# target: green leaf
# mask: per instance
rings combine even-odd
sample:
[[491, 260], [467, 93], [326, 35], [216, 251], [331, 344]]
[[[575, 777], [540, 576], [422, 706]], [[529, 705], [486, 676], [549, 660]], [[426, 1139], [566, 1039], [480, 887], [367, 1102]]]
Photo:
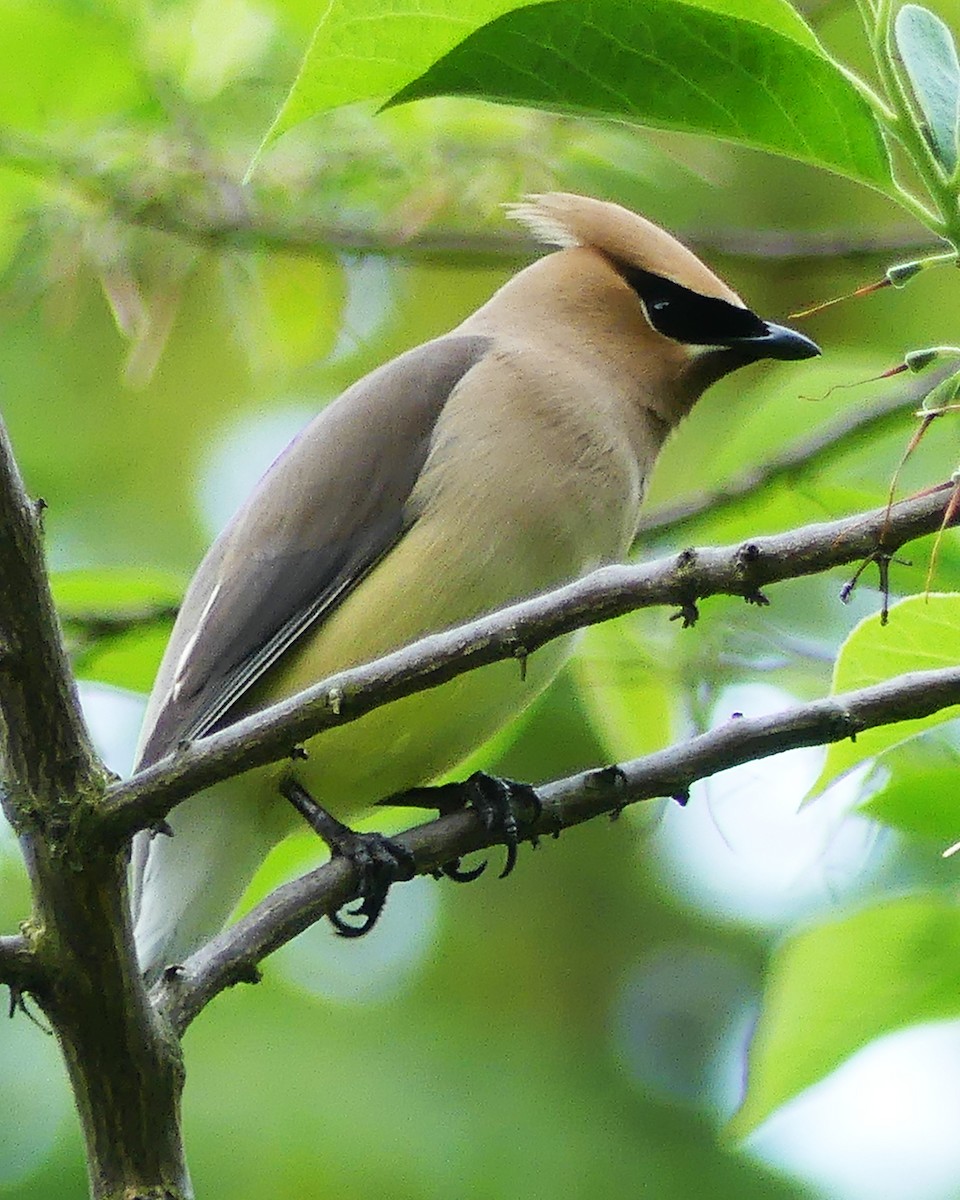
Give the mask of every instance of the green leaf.
[[670, 666], [677, 658], [656, 659], [654, 647], [644, 642], [638, 634], [641, 624], [634, 615], [590, 627], [581, 636], [572, 666], [579, 685], [580, 702], [608, 761], [619, 762], [661, 749], [671, 741], [671, 719], [677, 687], [677, 671]]
[[175, 574], [145, 569], [101, 569], [59, 572], [50, 579], [54, 598], [60, 618], [69, 629], [78, 627], [81, 631], [80, 644], [73, 652], [76, 674], [82, 678], [142, 692], [150, 690], [169, 635], [174, 614], [183, 594], [183, 580]]
[[957, 164], [958, 140], [958, 123], [960, 119], [960, 64], [951, 30], [938, 16], [922, 6], [907, 3], [897, 14], [894, 28], [896, 44], [915, 97], [927, 126], [928, 138], [938, 160], [948, 174], [952, 174]]
[[161, 612], [168, 612], [178, 606], [183, 595], [184, 581], [176, 574], [144, 569], [107, 569], [101, 568], [59, 572], [51, 577], [51, 586], [54, 600], [62, 620], [93, 621], [100, 619], [126, 620]]
[[309, 117], [346, 103], [388, 96], [411, 81], [475, 29], [520, 4], [522, 0], [432, 0], [428, 11], [400, 0], [329, 0], [309, 45], [294, 83], [257, 154], [284, 132]]
[[891, 773], [888, 782], [859, 808], [864, 814], [904, 833], [936, 839], [945, 849], [960, 840], [960, 810], [957, 803], [957, 782], [960, 777], [960, 752], [950, 738], [929, 734], [895, 748], [881, 758], [881, 764]]
[[[717, 136], [827, 168], [887, 192], [891, 190], [890, 168], [879, 129], [869, 106], [848, 78], [775, 6], [736, 2], [706, 6], [674, 0], [556, 0], [510, 12], [477, 31], [391, 98], [390, 104], [443, 95], [463, 95], [598, 117], [630, 120], [654, 127]], [[781, 18], [775, 26], [762, 21], [777, 10]]]
[[684, 4], [736, 19], [744, 19], [782, 34], [818, 53], [823, 53], [815, 34], [792, 5], [784, 0], [683, 0]]
[[[853, 629], [841, 648], [836, 661], [831, 691], [836, 694], [873, 685], [912, 671], [952, 667], [960, 660], [960, 594], [909, 597], [891, 608], [887, 626], [881, 624], [879, 614], [867, 618]], [[810, 794], [814, 798], [838, 778], [897, 744], [960, 715], [960, 707], [953, 706], [924, 718], [900, 722], [863, 731], [852, 741], [834, 743], [828, 750], [823, 769]]]
[[99, 640], [89, 649], [77, 657], [76, 670], [78, 677], [144, 693], [148, 692], [152, 686], [170, 633], [170, 626], [168, 622], [157, 623], [141, 629], [131, 630], [112, 637]]
[[909, 898], [886, 903], [802, 933], [785, 944], [773, 957], [763, 1008], [750, 1053], [746, 1101], [730, 1125], [735, 1137], [747, 1135], [784, 1103], [821, 1079], [871, 1039], [912, 1024], [960, 1015], [960, 909], [949, 901]]

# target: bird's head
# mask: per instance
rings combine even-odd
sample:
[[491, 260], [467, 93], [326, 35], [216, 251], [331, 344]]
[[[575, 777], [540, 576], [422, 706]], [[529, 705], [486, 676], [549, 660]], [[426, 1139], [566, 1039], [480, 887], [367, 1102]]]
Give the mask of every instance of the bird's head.
[[611, 292], [632, 291], [634, 312], [639, 307], [654, 345], [673, 362], [685, 360], [704, 385], [737, 367], [761, 359], [801, 360], [820, 354], [819, 347], [803, 334], [759, 317], [740, 297], [681, 242], [656, 225], [622, 206], [574, 194], [556, 192], [533, 196], [507, 208], [511, 216], [525, 224], [540, 241], [567, 250], [578, 248], [591, 252]]

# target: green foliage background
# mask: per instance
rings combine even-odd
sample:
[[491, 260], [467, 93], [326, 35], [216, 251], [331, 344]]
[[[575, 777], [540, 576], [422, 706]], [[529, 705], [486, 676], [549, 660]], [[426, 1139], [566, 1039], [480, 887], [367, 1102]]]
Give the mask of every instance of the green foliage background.
[[[687, 237], [760, 313], [775, 319], [811, 301], [842, 293], [936, 242], [888, 198], [889, 170], [870, 110], [818, 47], [868, 70], [853, 6], [816, 4], [811, 32], [785, 3], [565, 0], [512, 12], [510, 3], [481, 7], [435, 3], [433, 16], [356, 1], [333, 5], [286, 100], [319, 13], [304, 0], [0, 0], [0, 400], [30, 491], [47, 500], [46, 537], [61, 611], [98, 728], [122, 767], [137, 716], [125, 691], [147, 691], [179, 593], [218, 525], [294, 429], [350, 382], [386, 358], [455, 324], [526, 259], [498, 204], [553, 186], [617, 199]], [[744, 848], [735, 792], [718, 807], [702, 793], [658, 831], [645, 813], [581, 829], [524, 857], [514, 878], [460, 889], [426, 880], [396, 890], [381, 928], [360, 946], [345, 946], [319, 927], [266, 965], [264, 983], [222, 996], [187, 1034], [186, 1140], [198, 1196], [385, 1197], [802, 1196], [817, 1171], [729, 1137], [751, 1024], [763, 1009], [746, 1106], [734, 1127], [744, 1134], [875, 1036], [925, 1019], [956, 1016], [954, 868], [938, 859], [960, 824], [952, 812], [957, 737], [949, 726], [886, 755], [882, 788], [869, 802], [878, 823], [837, 865], [828, 836], [804, 864], [804, 901], [789, 905], [796, 877], [771, 884], [765, 914], [697, 880], [698, 871], [746, 875], [794, 837], [788, 815]], [[880, 603], [869, 583], [843, 608], [833, 577], [781, 586], [763, 611], [712, 599], [692, 632], [650, 612], [587, 633], [578, 659], [531, 714], [479, 756], [485, 765], [534, 782], [664, 745], [737, 708], [728, 688], [761, 683], [805, 699], [828, 691], [837, 647]], [[893, 393], [894, 383], [812, 395], [877, 374], [915, 346], [955, 342], [960, 280], [946, 269], [815, 317], [805, 326], [827, 351], [818, 363], [746, 370], [712, 390], [668, 449], [652, 486], [651, 507], [723, 485], [804, 435]], [[81, 1150], [53, 1040], [22, 1019], [0, 1025], [0, 1194], [31, 1200], [85, 1196]], [[645, 555], [692, 543], [727, 542], [880, 504], [914, 424], [910, 400], [875, 435], [644, 545]], [[955, 430], [939, 421], [902, 474], [903, 491], [944, 479], [957, 463]], [[10, 931], [28, 914], [26, 884], [12, 837], [0, 838], [0, 917]], [[881, 675], [930, 615], [919, 600], [893, 620], [889, 664], [869, 641], [867, 668]], [[254, 886], [255, 895], [314, 858], [306, 837], [280, 848]], [[699, 823], [716, 826], [714, 849], [685, 860], [670, 849]], [[956, 602], [948, 600], [933, 640], [943, 661], [956, 660]], [[899, 593], [923, 592], [927, 547], [893, 573]], [[946, 539], [934, 586], [947, 593], [960, 581], [960, 556]], [[891, 1151], [907, 1175], [919, 1151], [906, 1133]], [[641, 119], [656, 132], [583, 115]], [[469, 97], [480, 94], [533, 106], [508, 108]], [[837, 677], [864, 677], [855, 654]], [[937, 6], [956, 29], [960, 5]], [[407, 103], [376, 110], [397, 90]]]

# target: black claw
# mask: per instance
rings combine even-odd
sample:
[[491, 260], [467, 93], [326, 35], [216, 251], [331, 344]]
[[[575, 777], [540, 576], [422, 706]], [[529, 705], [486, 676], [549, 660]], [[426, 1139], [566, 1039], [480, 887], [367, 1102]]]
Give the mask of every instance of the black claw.
[[8, 1018], [12, 1020], [16, 1014], [20, 1013], [45, 1034], [53, 1036], [54, 1030], [49, 1027], [34, 1014], [26, 1002], [26, 995], [21, 988], [13, 984], [9, 984], [10, 998], [8, 1013]]
[[337, 911], [327, 915], [337, 934], [342, 937], [353, 938], [362, 936], [369, 932], [375, 925], [385, 905], [388, 888], [385, 887], [377, 893], [366, 896], [356, 908], [344, 910], [351, 916], [359, 916], [363, 918], [362, 922], [358, 925], [353, 925], [345, 921]]
[[517, 859], [519, 840], [519, 828], [513, 804], [521, 801], [532, 809], [531, 824], [539, 818], [542, 807], [534, 789], [528, 785], [491, 776], [477, 771], [465, 783], [471, 806], [477, 811], [486, 829], [491, 833], [499, 833], [506, 847], [506, 862], [498, 878], [506, 878], [514, 869]]
[[[515, 809], [522, 804], [531, 813], [522, 817], [523, 825], [536, 823], [540, 818], [542, 806], [534, 788], [528, 785], [492, 776], [482, 772], [476, 772], [465, 782], [415, 788], [389, 798], [384, 803], [397, 805], [435, 808], [443, 815], [461, 810], [468, 805], [475, 810], [488, 833], [499, 836], [506, 847], [506, 861], [499, 878], [505, 878], [515, 867], [520, 839], [520, 829]], [[437, 878], [446, 877], [458, 882], [470, 882], [478, 878], [486, 866], [485, 862], [470, 870], [460, 869], [460, 858], [440, 866], [434, 873]], [[536, 838], [528, 834], [535, 845]]]
[[347, 858], [358, 874], [360, 904], [355, 908], [346, 910], [348, 915], [362, 917], [360, 925], [352, 925], [335, 912], [327, 915], [339, 936], [357, 937], [369, 932], [376, 923], [384, 907], [392, 882], [412, 879], [416, 872], [415, 856], [400, 843], [379, 833], [358, 833], [341, 823], [318, 804], [296, 780], [288, 779], [282, 782], [280, 789], [285, 798], [298, 810], [329, 847], [332, 856]]
[[360, 925], [350, 924], [337, 913], [329, 914], [329, 918], [337, 933], [344, 937], [358, 937], [370, 932], [382, 913], [392, 882], [411, 879], [416, 870], [414, 857], [407, 849], [394, 840], [377, 833], [354, 833], [337, 848], [335, 853], [348, 858], [358, 872], [361, 901], [357, 907], [345, 910], [348, 915], [362, 918]]
[[460, 870], [460, 864], [461, 860], [458, 858], [450, 862], [443, 864], [436, 873], [438, 877], [445, 877], [459, 883], [469, 883], [477, 879], [485, 870], [487, 866], [486, 859], [474, 868], [467, 870]]

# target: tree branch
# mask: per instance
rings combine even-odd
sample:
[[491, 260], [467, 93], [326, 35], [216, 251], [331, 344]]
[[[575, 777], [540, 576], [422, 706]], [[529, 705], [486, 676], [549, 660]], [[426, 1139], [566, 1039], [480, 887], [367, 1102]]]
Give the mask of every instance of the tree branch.
[[[414, 259], [456, 255], [467, 258], [512, 262], [541, 252], [541, 245], [519, 232], [468, 233], [460, 230], [430, 230], [411, 237], [400, 232], [376, 231], [277, 214], [256, 203], [255, 194], [219, 171], [209, 190], [198, 195], [196, 171], [187, 178], [170, 171], [158, 181], [158, 168], [130, 169], [125, 175], [100, 167], [88, 157], [0, 127], [0, 162], [35, 178], [65, 184], [82, 200], [105, 207], [113, 218], [132, 225], [170, 234], [199, 245], [313, 256], [334, 250]], [[936, 239], [913, 226], [866, 236], [859, 230], [794, 231], [724, 228], [679, 230], [679, 235], [699, 252], [715, 252], [734, 258], [791, 261], [929, 252]], [[244, 204], [224, 203], [224, 186], [229, 183], [231, 198], [243, 193]], [[137, 184], [141, 178], [152, 181], [145, 187]]]
[[764, 490], [783, 482], [801, 478], [815, 468], [821, 468], [853, 449], [864, 437], [879, 434], [901, 425], [906, 429], [912, 405], [916, 404], [938, 379], [926, 379], [923, 384], [907, 389], [868, 408], [855, 408], [847, 415], [791, 445], [782, 453], [742, 473], [713, 491], [702, 491], [672, 504], [660, 506], [641, 518], [636, 535], [637, 542], [646, 542], [669, 534], [705, 513], [722, 514], [748, 496], [754, 498]]
[[83, 721], [48, 585], [40, 536], [44, 502], [31, 503], [25, 492], [4, 425], [0, 420], [0, 669], [0, 800], [7, 818], [18, 832], [27, 832], [66, 819], [58, 804], [58, 796], [96, 792], [104, 781]]
[[0, 945], [0, 976], [14, 989], [27, 987], [52, 1023], [66, 1063], [86, 1143], [91, 1194], [98, 1200], [113, 1200], [120, 1195], [185, 1200], [191, 1192], [180, 1140], [179, 1104], [182, 1081], [180, 1048], [150, 1009], [136, 966], [126, 887], [126, 857], [121, 848], [105, 849], [91, 824], [104, 791], [106, 774], [93, 752], [78, 706], [51, 598], [39, 536], [41, 505], [33, 505], [25, 493], [4, 428], [0, 423], [0, 797], [18, 834], [32, 885], [35, 910], [26, 938], [5, 938]]
[[[872, 727], [929, 715], [960, 702], [960, 667], [907, 674], [880, 684], [756, 718], [736, 718], [687, 742], [614, 767], [584, 772], [537, 789], [542, 808], [538, 820], [522, 829], [525, 841], [552, 834], [606, 813], [618, 813], [625, 805], [666, 796], [685, 799], [691, 784], [718, 772], [792, 749], [840, 741]], [[355, 871], [344, 859], [335, 859], [271, 893], [267, 898], [158, 983], [151, 994], [155, 1005], [181, 1034], [197, 1014], [223, 989], [239, 982], [256, 982], [258, 963], [323, 916], [335, 911], [358, 896]], [[445, 863], [497, 844], [474, 811], [466, 809], [417, 826], [395, 838], [414, 855], [418, 874], [429, 873]]]
[[111, 789], [95, 820], [109, 844], [118, 845], [138, 830], [158, 823], [182, 799], [235, 774], [291, 756], [296, 746], [322, 730], [355, 720], [376, 708], [411, 693], [437, 686], [470, 669], [513, 657], [521, 661], [545, 643], [569, 632], [648, 606], [676, 605], [687, 624], [696, 618], [696, 601], [717, 594], [742, 596], [749, 602], [766, 603], [759, 588], [869, 558], [880, 548], [890, 555], [906, 542], [940, 528], [953, 486], [945, 485], [886, 509], [720, 548], [692, 550], [642, 566], [613, 566], [602, 569], [570, 585], [447, 632], [431, 636], [368, 665], [344, 671], [291, 698], [207, 738], [182, 746], [176, 753]]

